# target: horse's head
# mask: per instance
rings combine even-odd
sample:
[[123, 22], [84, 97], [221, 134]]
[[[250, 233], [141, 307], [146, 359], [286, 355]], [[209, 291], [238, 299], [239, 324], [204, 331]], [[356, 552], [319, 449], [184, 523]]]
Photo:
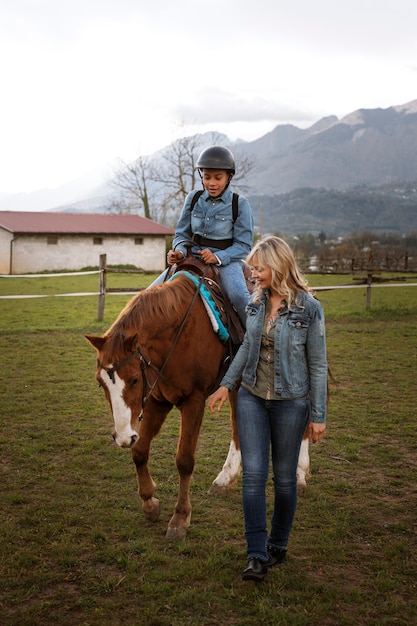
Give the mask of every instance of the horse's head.
[[100, 337], [85, 335], [90, 344], [97, 349], [97, 365], [96, 378], [99, 384], [103, 389], [112, 411], [114, 422], [113, 438], [120, 447], [132, 447], [139, 437], [139, 417], [142, 411], [143, 395], [143, 379], [141, 367], [141, 356], [137, 342], [137, 335], [120, 338], [117, 344], [111, 336]]

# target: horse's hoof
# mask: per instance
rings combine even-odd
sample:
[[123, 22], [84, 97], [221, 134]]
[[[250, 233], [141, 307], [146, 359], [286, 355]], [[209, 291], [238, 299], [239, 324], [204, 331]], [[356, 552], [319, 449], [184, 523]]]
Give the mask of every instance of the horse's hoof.
[[220, 495], [225, 493], [229, 490], [228, 486], [218, 484], [215, 482], [213, 482], [210, 487], [208, 491], [209, 496], [210, 495]]
[[168, 527], [165, 537], [168, 540], [178, 541], [184, 539], [186, 536], [187, 532], [187, 528], [183, 527], [176, 528], [170, 527]]
[[301, 483], [297, 483], [297, 494], [298, 496], [302, 496], [305, 494], [307, 487], [307, 486], [306, 482], [299, 482]]
[[160, 516], [161, 508], [159, 500], [155, 498], [150, 498], [149, 500], [145, 500], [142, 504], [142, 508], [146, 518], [152, 522], [157, 522]]

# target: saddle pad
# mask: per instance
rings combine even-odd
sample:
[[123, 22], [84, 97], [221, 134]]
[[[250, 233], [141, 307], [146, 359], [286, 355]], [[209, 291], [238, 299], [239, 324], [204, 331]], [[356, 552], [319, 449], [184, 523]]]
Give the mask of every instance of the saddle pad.
[[218, 335], [220, 340], [225, 343], [229, 338], [229, 331], [223, 323], [219, 312], [215, 302], [210, 292], [200, 277], [188, 271], [184, 270], [185, 271], [178, 271], [168, 280], [170, 281], [180, 274], [185, 276], [194, 283], [195, 287], [199, 288], [201, 298], [213, 327], [214, 332]]

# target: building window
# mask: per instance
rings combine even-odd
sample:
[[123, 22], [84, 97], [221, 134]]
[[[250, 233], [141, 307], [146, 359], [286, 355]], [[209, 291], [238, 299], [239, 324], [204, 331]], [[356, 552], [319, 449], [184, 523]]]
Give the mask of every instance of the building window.
[[94, 237], [93, 240], [93, 244], [96, 245], [102, 245], [103, 243], [103, 238], [101, 237]]
[[143, 240], [144, 242], [143, 238], [139, 237], [136, 237], [135, 240], [135, 245], [143, 245]]
[[47, 236], [47, 245], [57, 245], [58, 243], [58, 237], [56, 236]]

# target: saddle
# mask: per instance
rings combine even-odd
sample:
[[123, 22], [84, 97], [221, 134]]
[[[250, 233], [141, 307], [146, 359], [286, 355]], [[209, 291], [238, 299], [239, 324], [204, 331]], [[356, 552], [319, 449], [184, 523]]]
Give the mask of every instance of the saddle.
[[220, 315], [222, 322], [229, 332], [231, 345], [230, 352], [234, 355], [242, 342], [244, 336], [245, 330], [238, 314], [227, 295], [221, 287], [220, 274], [218, 268], [213, 265], [207, 265], [201, 260], [193, 256], [190, 248], [187, 248], [187, 254], [183, 260], [169, 268], [165, 280], [169, 280], [177, 271], [188, 271], [200, 277], [204, 280], [204, 284], [209, 291], [215, 303]]

